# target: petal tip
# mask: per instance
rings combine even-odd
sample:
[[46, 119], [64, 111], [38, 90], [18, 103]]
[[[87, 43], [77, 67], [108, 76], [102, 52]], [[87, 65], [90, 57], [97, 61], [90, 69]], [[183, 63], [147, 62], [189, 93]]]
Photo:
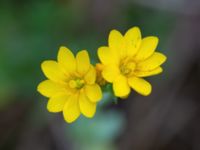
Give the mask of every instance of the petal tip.
[[84, 57], [88, 59], [89, 61], [90, 59], [89, 54], [87, 50], [81, 50], [77, 53], [76, 58], [76, 59], [80, 59], [80, 57]]
[[113, 86], [114, 95], [121, 98], [128, 97], [128, 95], [129, 95], [131, 91], [130, 87], [126, 87], [128, 88], [124, 91], [125, 90], [121, 91], [116, 90], [115, 86], [114, 88]]
[[60, 46], [58, 52], [58, 56], [67, 50], [69, 49], [64, 46]]
[[77, 53], [80, 54], [84, 53], [88, 55], [88, 51], [86, 50], [81, 50]]
[[50, 60], [46, 60], [42, 62], [41, 65], [42, 70], [44, 70], [47, 64], [48, 65], [50, 63], [54, 62], [56, 61]]
[[143, 93], [139, 93], [142, 94], [144, 96], [149, 96], [150, 95], [152, 91], [152, 87], [150, 83], [149, 85], [149, 89]]
[[41, 83], [43, 82], [40, 82], [37, 86], [37, 93], [38, 91], [41, 95]]
[[164, 58], [163, 63], [167, 61], [167, 56], [163, 54]]
[[135, 27], [132, 27], [129, 29], [128, 30], [126, 33], [126, 34], [131, 31], [135, 31], [134, 30], [140, 33], [141, 33], [140, 28], [137, 26], [133, 26]]
[[63, 115], [64, 119], [67, 123], [71, 123], [70, 124], [75, 122], [78, 118], [72, 119], [71, 118], [66, 116], [64, 113], [64, 112], [63, 110]]
[[155, 36], [153, 36], [151, 37], [155, 39], [155, 43], [158, 44], [159, 42], [159, 37]]
[[82, 112], [81, 112], [85, 117], [90, 119], [94, 117], [96, 113], [96, 109], [94, 112], [95, 113], [90, 114]]
[[60, 46], [59, 49], [59, 50], [63, 50], [68, 48], [64, 46]]
[[47, 60], [43, 61], [41, 64], [41, 68], [44, 73], [45, 67], [48, 62]]
[[118, 32], [119, 34], [119, 31], [115, 29], [113, 29], [109, 32], [111, 33]]
[[112, 36], [117, 36], [115, 35], [120, 36], [122, 37], [122, 35], [118, 30], [114, 29], [112, 29], [109, 34], [109, 38]]

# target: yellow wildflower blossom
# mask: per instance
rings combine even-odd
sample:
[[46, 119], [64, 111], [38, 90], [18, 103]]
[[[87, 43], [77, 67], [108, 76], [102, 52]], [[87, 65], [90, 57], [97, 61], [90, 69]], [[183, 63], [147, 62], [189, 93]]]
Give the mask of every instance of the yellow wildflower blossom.
[[43, 62], [41, 66], [43, 72], [48, 79], [42, 82], [38, 86], [38, 91], [43, 95], [49, 98], [47, 106], [48, 111], [53, 112], [59, 112], [63, 111], [64, 119], [69, 123], [74, 121], [82, 114], [89, 118], [93, 117], [96, 111], [97, 102], [102, 99], [102, 92], [100, 86], [96, 82], [96, 72], [94, 67], [90, 63], [88, 52], [85, 50], [80, 51], [75, 57], [69, 49], [65, 47], [60, 47], [58, 54], [57, 61], [49, 60]]
[[128, 96], [130, 92], [130, 88], [134, 89], [137, 92], [145, 96], [149, 95], [152, 89], [151, 84], [147, 81], [142, 78], [158, 74], [162, 72], [162, 68], [159, 66], [166, 61], [166, 57], [162, 54], [158, 52], [155, 52], [156, 48], [158, 44], [158, 38], [153, 36], [149, 36], [142, 39], [140, 29], [137, 27], [133, 27], [126, 32], [124, 36], [117, 30], [112, 30], [109, 35], [108, 46], [100, 47], [98, 50], [98, 54], [99, 58], [104, 66], [102, 73], [102, 75], [107, 82], [113, 83], [113, 89], [116, 96], [120, 97], [124, 97]]

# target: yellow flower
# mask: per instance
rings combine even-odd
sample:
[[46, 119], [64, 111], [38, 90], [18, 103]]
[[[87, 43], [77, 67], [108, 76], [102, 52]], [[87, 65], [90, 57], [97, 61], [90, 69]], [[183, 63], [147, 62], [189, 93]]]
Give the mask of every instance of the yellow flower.
[[162, 68], [159, 66], [166, 61], [166, 57], [162, 54], [158, 52], [154, 52], [158, 44], [158, 38], [153, 36], [149, 36], [142, 39], [140, 29], [137, 27], [133, 27], [126, 32], [124, 36], [117, 30], [112, 30], [109, 35], [108, 46], [100, 47], [98, 50], [98, 54], [99, 58], [104, 66], [102, 74], [105, 80], [113, 84], [113, 89], [116, 96], [121, 97], [127, 97], [131, 91], [130, 88], [134, 89], [137, 92], [145, 96], [149, 95], [152, 89], [151, 84], [141, 77], [146, 77], [158, 74], [162, 72]]
[[73, 122], [79, 117], [81, 113], [85, 116], [89, 118], [93, 117], [96, 111], [97, 102], [102, 99], [102, 94], [100, 86], [96, 82], [96, 72], [94, 67], [90, 63], [88, 52], [85, 50], [79, 51], [75, 58], [73, 54], [69, 49], [65, 47], [61, 47], [58, 53], [57, 62], [52, 60], [44, 61], [41, 66], [45, 76], [49, 79], [42, 82], [38, 85], [38, 91], [43, 95], [49, 98], [47, 106], [48, 111], [53, 112], [59, 112], [63, 111], [64, 119], [69, 123]]
[[96, 71], [96, 73], [97, 77], [95, 78], [97, 78], [96, 81], [99, 85], [104, 86], [106, 84], [106, 80], [103, 78], [102, 73], [103, 69], [103, 65], [101, 63], [97, 63], [95, 67]]

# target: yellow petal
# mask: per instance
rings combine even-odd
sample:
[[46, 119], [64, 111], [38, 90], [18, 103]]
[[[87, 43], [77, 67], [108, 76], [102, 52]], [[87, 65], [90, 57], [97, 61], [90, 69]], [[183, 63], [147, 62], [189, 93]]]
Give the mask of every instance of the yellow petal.
[[91, 102], [87, 97], [84, 92], [81, 92], [79, 96], [79, 104], [81, 113], [85, 116], [89, 118], [92, 118], [94, 115], [96, 111], [96, 103]]
[[164, 70], [160, 67], [159, 67], [155, 69], [150, 71], [140, 71], [138, 70], [134, 72], [134, 75], [138, 77], [146, 77], [156, 75], [162, 72]]
[[110, 64], [118, 62], [116, 54], [111, 51], [109, 47], [100, 47], [98, 50], [98, 56], [100, 60], [103, 64]]
[[60, 47], [58, 54], [58, 58], [56, 59], [58, 59], [58, 63], [66, 74], [70, 72], [74, 72], [76, 69], [76, 61], [73, 54], [68, 48], [64, 47]]
[[47, 97], [50, 97], [59, 93], [68, 93], [68, 90], [63, 87], [59, 84], [49, 80], [44, 80], [46, 81], [43, 81], [39, 84], [37, 88], [38, 92], [39, 92], [43, 95]]
[[122, 97], [127, 97], [125, 96], [129, 95], [130, 91], [130, 88], [127, 81], [127, 78], [121, 75], [118, 75], [118, 76], [113, 83], [113, 88], [115, 96]]
[[80, 112], [78, 100], [78, 94], [73, 94], [75, 95], [72, 95], [69, 97], [67, 102], [66, 102], [64, 107], [63, 110], [64, 120], [65, 118], [66, 122], [71, 123], [75, 121], [80, 115]]
[[147, 37], [143, 39], [138, 52], [135, 57], [136, 62], [137, 61], [141, 61], [146, 59], [152, 55], [156, 48], [158, 44], [158, 38], [153, 36], [148, 36], [150, 37]]
[[47, 106], [48, 111], [51, 112], [61, 112], [63, 109], [67, 101], [69, 96], [67, 95], [56, 95], [58, 96], [54, 96], [49, 99]]
[[112, 30], [109, 35], [109, 39], [108, 42], [109, 46], [111, 49], [111, 50], [113, 53], [119, 55], [117, 56], [122, 56], [126, 55], [124, 39], [123, 35], [118, 31], [116, 30]]
[[132, 77], [128, 79], [128, 82], [129, 84], [134, 90], [142, 95], [147, 96], [151, 93], [152, 88], [150, 83], [145, 80], [141, 78], [136, 77]]
[[94, 67], [92, 65], [89, 70], [85, 76], [84, 77], [87, 84], [94, 84], [96, 79], [96, 71]]
[[78, 53], [76, 57], [77, 65], [77, 71], [80, 73], [85, 74], [89, 69], [90, 65], [90, 61], [88, 53], [86, 50], [83, 50], [79, 52]]
[[166, 61], [166, 56], [160, 53], [156, 52], [152, 55], [152, 56], [147, 59], [146, 60], [139, 63], [137, 65], [136, 69], [139, 70], [146, 71], [150, 71], [158, 67]]
[[67, 78], [61, 70], [57, 62], [55, 61], [50, 60], [48, 61], [44, 61], [41, 65], [41, 67], [44, 73], [47, 78], [56, 82], [61, 82], [65, 81], [66, 77]]
[[85, 93], [91, 102], [97, 102], [101, 100], [102, 96], [102, 92], [100, 86], [98, 84], [94, 84], [92, 85], [86, 85], [85, 88]]
[[113, 82], [114, 80], [120, 73], [118, 66], [114, 64], [112, 64], [104, 66], [104, 68], [102, 72], [102, 75], [105, 80], [109, 82]]
[[134, 27], [130, 29], [126, 32], [124, 39], [125, 38], [127, 52], [129, 56], [134, 56], [137, 52], [138, 51], [142, 40], [141, 39], [141, 33], [139, 28], [138, 27]]

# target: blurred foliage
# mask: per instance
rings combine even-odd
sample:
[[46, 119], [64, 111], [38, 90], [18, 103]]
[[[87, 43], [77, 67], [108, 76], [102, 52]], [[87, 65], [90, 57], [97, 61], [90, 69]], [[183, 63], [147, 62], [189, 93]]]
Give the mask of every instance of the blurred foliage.
[[107, 150], [111, 150], [115, 148], [111, 145], [110, 141], [112, 141], [114, 137], [118, 137], [119, 133], [123, 131], [122, 127], [124, 122], [124, 116], [119, 112], [115, 111], [105, 112], [103, 113], [98, 111], [94, 118], [88, 121], [88, 119], [84, 118], [80, 119], [71, 126], [67, 128], [68, 132], [77, 140], [73, 143], [76, 143], [77, 147], [76, 149], [87, 150], [103, 150], [101, 149]]
[[[17, 99], [18, 95], [22, 95], [30, 98], [30, 101], [34, 100], [40, 107], [34, 107], [35, 110], [30, 114], [32, 123], [37, 124], [37, 122], [44, 121], [43, 117], [47, 116], [41, 113], [47, 113], [47, 111], [39, 111], [42, 109], [46, 109], [44, 102], [41, 107], [41, 101], [39, 100], [39, 95], [36, 90], [37, 84], [44, 79], [44, 78], [40, 68], [41, 61], [48, 59], [56, 59], [57, 51], [59, 46], [63, 45], [68, 47], [76, 53], [78, 50], [85, 49], [89, 50], [91, 59], [94, 64], [98, 61], [96, 51], [99, 46], [107, 44], [107, 36], [110, 29], [115, 28], [124, 31], [131, 27], [136, 25], [140, 27], [144, 36], [153, 35], [160, 37], [159, 51], [160, 50], [164, 51], [164, 44], [167, 37], [173, 24], [168, 24], [168, 22], [174, 22], [174, 17], [168, 13], [145, 8], [132, 5], [134, 4], [127, 4], [126, 7], [118, 10], [120, 17], [109, 18], [116, 20], [114, 24], [108, 24], [105, 22], [101, 22], [102, 29], [97, 28], [98, 25], [91, 19], [93, 14], [89, 10], [88, 2], [92, 3], [92, 1], [66, 1], [59, 0], [55, 1], [51, 0], [50, 1], [32, 0], [25, 1], [25, 0], [16, 1], [12, 0], [2, 0], [0, 3], [0, 74], [0, 109], [6, 109], [6, 107], [14, 101], [27, 101], [28, 99]], [[105, 95], [98, 112], [94, 119], [90, 120], [83, 118], [79, 119], [75, 124], [68, 126], [66, 130], [70, 133], [69, 137], [74, 138], [75, 144], [79, 145], [79, 150], [81, 144], [82, 150], [108, 150], [115, 149], [112, 144], [113, 140], [123, 131], [121, 130], [125, 123], [124, 117], [120, 111], [113, 110], [105, 112], [101, 108], [107, 105], [114, 105], [114, 98], [110, 89], [105, 89]], [[104, 25], [109, 28], [104, 29]], [[44, 123], [40, 123], [40, 125], [44, 125]]]

